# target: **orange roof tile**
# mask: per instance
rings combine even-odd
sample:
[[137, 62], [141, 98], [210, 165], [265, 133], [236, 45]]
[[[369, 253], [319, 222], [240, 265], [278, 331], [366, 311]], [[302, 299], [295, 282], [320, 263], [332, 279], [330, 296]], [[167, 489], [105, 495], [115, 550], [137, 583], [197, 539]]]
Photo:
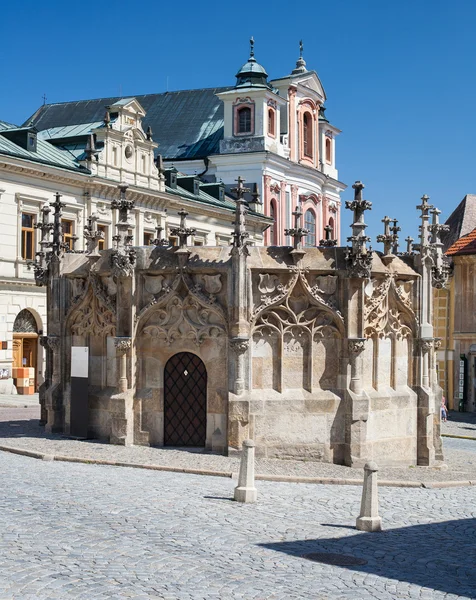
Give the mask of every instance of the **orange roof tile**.
[[469, 254], [476, 254], [476, 228], [471, 231], [471, 232], [460, 238], [447, 250], [445, 254], [449, 256]]

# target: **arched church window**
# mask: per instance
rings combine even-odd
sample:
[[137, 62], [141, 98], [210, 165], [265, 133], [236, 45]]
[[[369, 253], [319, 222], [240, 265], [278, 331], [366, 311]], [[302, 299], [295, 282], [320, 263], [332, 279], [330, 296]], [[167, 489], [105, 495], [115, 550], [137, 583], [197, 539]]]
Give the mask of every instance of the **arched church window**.
[[304, 227], [309, 231], [305, 238], [305, 246], [312, 247], [316, 246], [316, 217], [314, 212], [310, 209], [308, 209], [305, 214], [304, 223]]
[[270, 203], [270, 216], [272, 220], [272, 223], [269, 229], [269, 243], [273, 246], [277, 245], [277, 217], [276, 202], [273, 198]]
[[326, 162], [331, 164], [332, 160], [331, 144], [331, 140], [330, 138], [326, 138], [326, 143], [325, 148], [326, 152]]
[[18, 333], [38, 333], [37, 324], [35, 318], [31, 312], [26, 309], [20, 311], [15, 319], [13, 326], [13, 332]]
[[238, 133], [251, 133], [251, 108], [247, 107], [243, 107], [238, 110]]
[[313, 150], [312, 135], [313, 135], [312, 128], [312, 116], [307, 111], [303, 116], [303, 146], [304, 156], [312, 158], [313, 154]]
[[268, 112], [268, 134], [272, 136], [275, 136], [275, 113], [273, 109], [269, 109]]

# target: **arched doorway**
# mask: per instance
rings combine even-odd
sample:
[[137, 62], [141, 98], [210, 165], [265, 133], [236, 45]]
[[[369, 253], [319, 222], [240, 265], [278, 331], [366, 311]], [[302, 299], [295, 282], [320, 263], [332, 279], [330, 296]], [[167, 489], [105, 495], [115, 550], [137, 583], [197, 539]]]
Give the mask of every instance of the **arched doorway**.
[[165, 366], [164, 377], [164, 446], [173, 446], [204, 447], [206, 440], [207, 371], [204, 364], [199, 357], [192, 353], [182, 352], [171, 357]]
[[[19, 375], [15, 379], [21, 380], [22, 385], [18, 386], [23, 390], [19, 393], [33, 393], [36, 389], [37, 359], [38, 335], [38, 329], [35, 317], [29, 310], [24, 309], [18, 313], [13, 325], [13, 365], [14, 373]], [[16, 369], [34, 369], [34, 382], [31, 382], [31, 375], [27, 376], [25, 372], [15, 371]], [[25, 379], [29, 378], [31, 385], [26, 385]]]

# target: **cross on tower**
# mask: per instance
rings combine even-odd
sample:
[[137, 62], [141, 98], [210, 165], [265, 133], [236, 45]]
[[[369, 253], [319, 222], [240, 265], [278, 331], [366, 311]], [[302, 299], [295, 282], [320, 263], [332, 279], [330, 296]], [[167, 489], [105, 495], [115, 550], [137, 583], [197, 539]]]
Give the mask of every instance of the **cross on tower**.
[[294, 250], [298, 251], [302, 251], [302, 238], [306, 236], [310, 232], [301, 226], [302, 222], [302, 217], [303, 213], [300, 203], [292, 214], [294, 217], [294, 227], [284, 230], [285, 235], [293, 237], [293, 244]]
[[331, 225], [326, 225], [324, 228], [325, 235], [325, 239], [321, 239], [319, 243], [320, 246], [328, 247], [332, 247], [337, 245], [337, 239], [332, 239], [331, 236], [333, 232], [333, 227], [329, 226]]
[[417, 210], [421, 210], [421, 217], [422, 223], [420, 227], [420, 252], [424, 252], [429, 245], [428, 233], [428, 229], [429, 211], [435, 207], [428, 202], [429, 196], [425, 194], [421, 199], [421, 204], [416, 206]]
[[398, 225], [398, 221], [397, 219], [393, 219], [393, 225], [390, 229], [390, 230], [392, 234], [392, 252], [395, 256], [398, 252], [399, 246], [399, 239], [398, 232], [402, 230], [401, 229]]
[[184, 249], [188, 244], [188, 237], [193, 235], [196, 233], [196, 229], [192, 228], [187, 228], [186, 218], [189, 213], [183, 208], [177, 212], [180, 217], [180, 223], [179, 227], [171, 229], [171, 234], [179, 238], [179, 248]]
[[97, 229], [97, 224], [98, 216], [95, 214], [93, 214], [88, 217], [87, 224], [84, 228], [84, 236], [87, 241], [87, 251], [88, 255], [93, 256], [99, 256], [98, 249], [98, 244], [99, 240], [104, 239], [104, 232]]
[[384, 244], [384, 255], [386, 256], [390, 254], [392, 250], [392, 245], [393, 237], [390, 231], [390, 224], [392, 221], [390, 217], [386, 216], [381, 220], [384, 225], [384, 233], [377, 236], [376, 241]]

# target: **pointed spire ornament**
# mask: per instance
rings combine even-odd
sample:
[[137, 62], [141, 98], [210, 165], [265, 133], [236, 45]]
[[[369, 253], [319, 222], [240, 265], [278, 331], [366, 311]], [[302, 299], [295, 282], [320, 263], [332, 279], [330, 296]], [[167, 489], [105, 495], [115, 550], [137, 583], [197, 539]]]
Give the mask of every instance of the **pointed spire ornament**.
[[179, 237], [179, 249], [183, 250], [187, 247], [188, 243], [188, 237], [196, 234], [196, 229], [187, 227], [186, 217], [190, 214], [183, 208], [177, 212], [180, 217], [180, 223], [179, 227], [171, 229], [171, 235]]
[[405, 240], [407, 243], [406, 253], [410, 255], [411, 254], [413, 253], [413, 244], [414, 238], [413, 238], [410, 236], [408, 236]]
[[392, 247], [393, 237], [390, 231], [390, 224], [392, 221], [391, 217], [386, 216], [381, 220], [384, 225], [384, 233], [377, 236], [376, 241], [384, 244], [384, 256], [389, 256], [392, 251]]
[[161, 225], [157, 225], [155, 229], [156, 231], [156, 235], [155, 239], [152, 240], [152, 244], [156, 246], [167, 246], [169, 245], [169, 241], [162, 237], [163, 235], [164, 229]]
[[241, 252], [243, 248], [246, 248], [246, 241], [250, 234], [246, 230], [246, 222], [245, 218], [248, 211], [248, 204], [243, 195], [250, 192], [249, 188], [244, 187], [244, 180], [240, 175], [237, 180], [237, 186], [231, 190], [236, 196], [235, 220], [233, 221], [234, 229], [232, 234], [233, 238], [232, 246], [235, 251], [237, 250]]
[[399, 249], [399, 238], [398, 234], [401, 230], [402, 229], [398, 226], [398, 222], [397, 218], [392, 220], [393, 224], [390, 229], [392, 236], [392, 253], [397, 256]]
[[253, 36], [251, 36], [250, 41], [250, 59], [253, 58], [254, 58], [254, 40]]
[[93, 158], [97, 156], [97, 150], [95, 144], [94, 134], [90, 133], [88, 137], [87, 143], [86, 145], [85, 152], [87, 159], [87, 161], [91, 161]]
[[127, 200], [126, 195], [128, 185], [123, 183], [118, 186], [120, 193], [119, 200], [113, 199], [111, 203], [111, 208], [118, 211], [118, 218], [116, 222], [116, 227], [117, 233], [113, 238], [115, 247], [111, 255], [111, 272], [115, 278], [132, 276], [134, 266], [136, 259], [136, 251], [131, 247], [132, 239], [128, 232], [131, 225], [128, 220], [129, 214], [133, 209], [135, 204], [133, 200]]
[[99, 257], [98, 245], [99, 241], [104, 239], [104, 232], [97, 229], [97, 225], [98, 218], [97, 214], [93, 213], [88, 217], [87, 224], [84, 228], [83, 234], [85, 239], [87, 240], [87, 255]]
[[337, 239], [332, 239], [333, 229], [334, 228], [329, 225], [324, 226], [325, 238], [320, 240], [319, 245], [319, 246], [328, 247], [333, 247], [337, 245]]
[[345, 206], [354, 212], [352, 227], [352, 235], [346, 239], [352, 242], [352, 247], [347, 247], [345, 257], [348, 269], [351, 277], [366, 278], [370, 277], [372, 262], [372, 252], [371, 247], [367, 248], [367, 243], [371, 239], [365, 235], [365, 230], [367, 226], [364, 221], [364, 211], [371, 209], [372, 203], [362, 198], [362, 191], [365, 187], [362, 182], [356, 181], [353, 186], [354, 192], [354, 201], [346, 201]]
[[305, 253], [302, 244], [302, 238], [306, 236], [310, 231], [302, 227], [302, 217], [303, 213], [300, 203], [292, 214], [294, 217], [294, 227], [284, 230], [285, 235], [293, 237], [293, 249], [291, 253], [296, 264], [301, 260]]
[[303, 42], [304, 41], [300, 40], [299, 45], [299, 57], [296, 63], [296, 66], [294, 70], [293, 70], [291, 74], [299, 74], [307, 72], [306, 65], [306, 63], [303, 57]]
[[106, 107], [106, 110], [105, 115], [103, 121], [106, 128], [110, 128], [111, 119], [109, 111], [109, 107]]
[[257, 212], [259, 211], [259, 207], [263, 205], [260, 199], [260, 195], [258, 185], [259, 184], [255, 183], [253, 185], [253, 190], [251, 194], [252, 198], [251, 203], [250, 201], [249, 206], [253, 211]]
[[61, 209], [65, 207], [65, 203], [61, 202], [62, 195], [58, 191], [55, 195], [55, 201], [51, 205], [54, 209], [53, 235], [53, 239], [51, 245], [53, 255], [59, 257], [62, 253], [65, 248], [65, 245], [63, 241], [63, 235], [61, 217], [62, 217], [62, 213]]

